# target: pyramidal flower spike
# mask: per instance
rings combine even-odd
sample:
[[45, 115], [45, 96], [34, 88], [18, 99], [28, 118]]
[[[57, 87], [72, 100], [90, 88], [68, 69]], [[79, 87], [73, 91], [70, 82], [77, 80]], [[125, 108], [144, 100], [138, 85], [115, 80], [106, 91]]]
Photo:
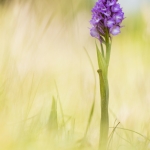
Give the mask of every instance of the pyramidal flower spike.
[[100, 42], [103, 42], [104, 37], [106, 33], [106, 28], [108, 31], [109, 37], [117, 35], [120, 33], [121, 24], [124, 18], [124, 14], [120, 5], [117, 0], [98, 0], [95, 5], [93, 9], [92, 10], [92, 20], [91, 18], [90, 22], [92, 26], [90, 30], [90, 32], [91, 36], [96, 38], [99, 39]]
[[92, 18], [90, 22], [92, 26], [90, 29], [90, 33], [92, 37], [94, 37], [100, 41], [101, 49], [100, 51], [96, 43], [96, 47], [97, 55], [99, 69], [98, 69], [97, 73], [98, 72], [100, 83], [99, 81], [100, 89], [100, 96], [101, 100], [100, 105], [101, 110], [100, 127], [100, 135], [99, 146], [99, 150], [105, 150], [107, 149], [109, 128], [109, 114], [108, 110], [109, 106], [109, 94], [108, 73], [108, 69], [110, 57], [111, 48], [112, 40], [112, 36], [118, 35], [120, 33], [120, 29], [122, 28], [121, 24], [124, 19], [124, 13], [120, 5], [117, 0], [98, 0], [92, 10]]

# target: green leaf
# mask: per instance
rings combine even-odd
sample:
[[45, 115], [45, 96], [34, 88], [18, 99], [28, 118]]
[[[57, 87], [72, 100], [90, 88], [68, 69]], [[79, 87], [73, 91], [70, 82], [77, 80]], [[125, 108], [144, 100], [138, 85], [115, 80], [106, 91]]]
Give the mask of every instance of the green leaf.
[[107, 65], [105, 59], [101, 53], [96, 43], [94, 44], [96, 44], [97, 56], [99, 69], [102, 71], [104, 76], [108, 75], [107, 74]]
[[96, 43], [94, 44], [96, 44], [97, 56], [99, 69], [98, 72], [100, 80], [100, 85], [101, 99], [108, 99], [109, 95], [108, 86], [107, 71], [107, 66], [106, 61], [99, 49]]

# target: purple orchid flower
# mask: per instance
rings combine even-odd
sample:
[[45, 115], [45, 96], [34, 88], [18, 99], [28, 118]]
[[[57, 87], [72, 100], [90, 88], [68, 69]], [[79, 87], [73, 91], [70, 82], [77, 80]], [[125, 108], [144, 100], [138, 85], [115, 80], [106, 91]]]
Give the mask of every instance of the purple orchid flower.
[[109, 37], [112, 35], [118, 35], [120, 32], [121, 24], [124, 19], [124, 14], [120, 5], [118, 2], [118, 0], [98, 0], [95, 5], [93, 9], [92, 10], [92, 20], [91, 18], [90, 22], [92, 26], [92, 27], [90, 31], [91, 36], [92, 36], [100, 40], [101, 43], [103, 41], [100, 39], [104, 39], [106, 33], [106, 29], [108, 31]]

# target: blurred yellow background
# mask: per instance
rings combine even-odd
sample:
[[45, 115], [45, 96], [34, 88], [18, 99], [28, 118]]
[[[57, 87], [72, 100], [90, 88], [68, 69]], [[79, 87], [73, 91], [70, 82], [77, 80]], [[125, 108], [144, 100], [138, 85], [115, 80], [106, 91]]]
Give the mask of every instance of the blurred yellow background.
[[[94, 149], [97, 147], [99, 138], [99, 123], [100, 113], [98, 77], [96, 72], [98, 67], [97, 62], [95, 46], [95, 39], [91, 37], [89, 33], [91, 14], [91, 9], [95, 2], [90, 0], [41, 0], [11, 0], [0, 1], [0, 98], [0, 150], [23, 150], [60, 149], [78, 149], [74, 143], [82, 138], [85, 132], [85, 129], [88, 123], [88, 119], [94, 96], [96, 97], [96, 103], [93, 118], [87, 136], [88, 146], [85, 148]], [[122, 24], [121, 34], [113, 38], [112, 49], [109, 70], [110, 100], [109, 109], [110, 107], [110, 127], [114, 126], [115, 119], [121, 126], [138, 132], [148, 137], [150, 130], [149, 126], [150, 116], [150, 66], [150, 3], [147, 1], [126, 1], [120, 0], [121, 5], [125, 11], [126, 18]], [[61, 101], [64, 117], [67, 135], [71, 136], [75, 140], [69, 142], [64, 137], [61, 143], [53, 143], [49, 144], [49, 135], [47, 134], [46, 127], [50, 113], [53, 96], [57, 101]], [[144, 140], [132, 133], [122, 131], [120, 134], [130, 142], [134, 148]], [[57, 108], [58, 114], [58, 125], [60, 129], [63, 119], [61, 115], [61, 111], [59, 103]], [[93, 73], [90, 61], [85, 51], [86, 49], [92, 61], [96, 73]], [[114, 139], [114, 147], [119, 147], [121, 140]], [[146, 148], [150, 147], [148, 142]], [[131, 6], [135, 6], [132, 11]], [[120, 139], [117, 135], [115, 139]], [[128, 147], [123, 147], [122, 150]]]

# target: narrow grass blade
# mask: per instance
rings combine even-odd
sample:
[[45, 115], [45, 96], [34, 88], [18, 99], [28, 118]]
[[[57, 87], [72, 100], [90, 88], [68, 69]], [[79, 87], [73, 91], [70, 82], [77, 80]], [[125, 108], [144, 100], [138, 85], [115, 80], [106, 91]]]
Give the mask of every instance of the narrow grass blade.
[[[119, 127], [116, 127], [117, 128], [115, 129], [119, 129], [127, 131], [132, 132], [139, 135], [150, 142], [150, 139], [149, 138], [145, 136], [140, 133], [133, 130], [128, 129]], [[115, 128], [115, 127], [108, 127], [111, 128]]]
[[62, 118], [62, 126], [63, 126], [65, 131], [66, 131], [65, 122], [63, 110], [62, 105], [60, 99], [58, 88], [56, 82], [55, 83], [56, 89], [58, 98], [59, 106], [60, 106], [60, 110]]
[[109, 150], [109, 146], [114, 134], [115, 130], [120, 123], [120, 121], [113, 129], [113, 130], [108, 139], [109, 139], [108, 146], [107, 146]]
[[54, 97], [53, 96], [52, 102], [50, 114], [48, 122], [48, 127], [49, 131], [51, 131], [56, 132], [58, 128], [57, 115], [57, 103]]
[[89, 116], [87, 126], [84, 134], [84, 138], [82, 139], [85, 139], [87, 135], [87, 133], [91, 123], [94, 111], [95, 102], [96, 90], [96, 76], [94, 66], [90, 57], [86, 49], [84, 48], [85, 51], [91, 65], [94, 76], [95, 85], [94, 88], [93, 97], [93, 101]]
[[90, 126], [93, 115], [95, 103], [95, 102], [94, 100], [90, 111], [90, 112], [87, 125], [86, 130], [84, 136], [83, 140], [84, 139], [86, 138], [89, 127]]

